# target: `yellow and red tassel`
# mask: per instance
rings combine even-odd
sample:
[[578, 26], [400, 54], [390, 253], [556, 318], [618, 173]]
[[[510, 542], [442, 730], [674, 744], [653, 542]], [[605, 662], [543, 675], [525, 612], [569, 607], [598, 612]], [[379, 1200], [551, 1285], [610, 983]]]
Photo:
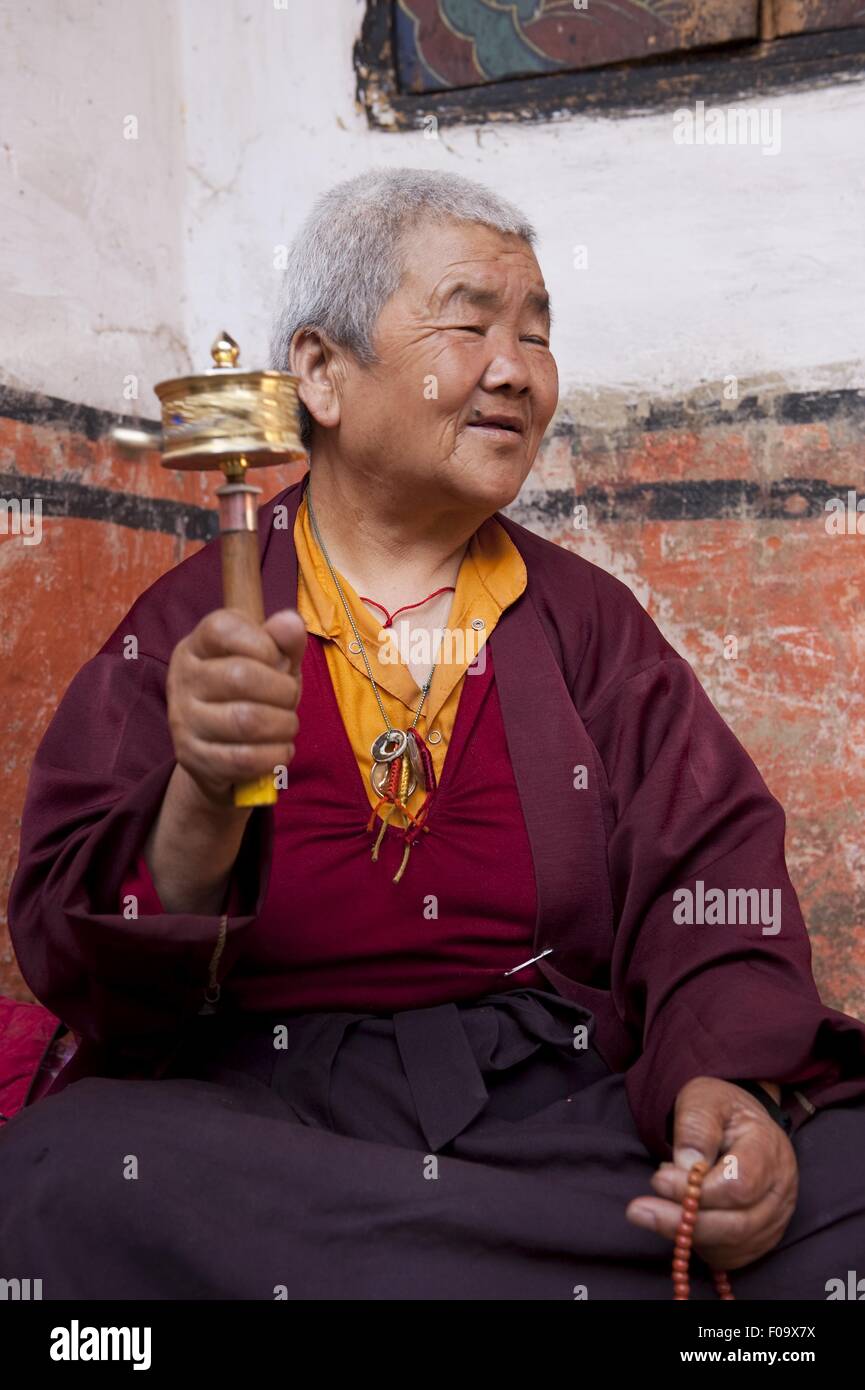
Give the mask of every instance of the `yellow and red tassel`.
[[406, 804], [411, 768], [409, 757], [406, 752], [391, 762], [383, 794], [373, 808], [367, 824], [367, 832], [372, 830], [380, 808], [386, 807], [381, 817], [381, 824], [372, 851], [373, 862], [377, 861], [382, 840], [390, 818], [394, 811], [398, 809], [405, 819], [404, 828], [405, 847], [402, 861], [392, 881], [399, 882], [406, 868], [411, 848], [421, 831], [428, 833], [426, 822], [437, 784], [431, 756], [424, 740], [417, 730], [411, 729], [408, 736], [415, 738], [422, 764], [427, 794], [417, 815], [411, 814]]

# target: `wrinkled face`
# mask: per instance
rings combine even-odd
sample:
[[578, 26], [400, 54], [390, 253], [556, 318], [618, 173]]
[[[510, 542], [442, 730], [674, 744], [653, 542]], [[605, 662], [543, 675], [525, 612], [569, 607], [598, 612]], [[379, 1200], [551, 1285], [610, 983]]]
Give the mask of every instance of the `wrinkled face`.
[[369, 367], [347, 360], [340, 386], [339, 450], [353, 465], [404, 488], [408, 505], [441, 502], [496, 510], [514, 499], [527, 475], [558, 400], [558, 376], [549, 344], [548, 300], [541, 271], [530, 247], [518, 236], [504, 235], [478, 224], [450, 221], [444, 224], [422, 223], [408, 234], [404, 246], [406, 272], [398, 290], [385, 305], [377, 323], [374, 345], [381, 361]]

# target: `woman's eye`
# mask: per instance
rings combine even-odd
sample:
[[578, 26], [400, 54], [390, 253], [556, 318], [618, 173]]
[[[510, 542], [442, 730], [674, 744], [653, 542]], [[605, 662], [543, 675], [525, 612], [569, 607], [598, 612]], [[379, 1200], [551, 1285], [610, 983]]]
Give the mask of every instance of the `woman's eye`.
[[474, 325], [457, 325], [457, 331], [465, 331], [479, 334], [483, 334], [485, 330], [482, 327]]
[[544, 338], [537, 336], [527, 336], [523, 341], [530, 341], [546, 347], [548, 346], [548, 341]]

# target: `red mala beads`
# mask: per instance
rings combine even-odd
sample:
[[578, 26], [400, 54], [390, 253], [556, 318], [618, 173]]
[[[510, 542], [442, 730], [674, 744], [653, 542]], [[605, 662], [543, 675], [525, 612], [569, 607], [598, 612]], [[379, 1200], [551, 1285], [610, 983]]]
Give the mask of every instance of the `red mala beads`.
[[[692, 1166], [689, 1172], [681, 1219], [676, 1234], [672, 1265], [673, 1301], [688, 1301], [690, 1294], [690, 1284], [688, 1274], [694, 1228], [698, 1212], [703, 1181], [709, 1169], [708, 1162], [701, 1160]], [[715, 1270], [712, 1275], [716, 1291], [721, 1300], [728, 1301], [735, 1299], [727, 1273]]]

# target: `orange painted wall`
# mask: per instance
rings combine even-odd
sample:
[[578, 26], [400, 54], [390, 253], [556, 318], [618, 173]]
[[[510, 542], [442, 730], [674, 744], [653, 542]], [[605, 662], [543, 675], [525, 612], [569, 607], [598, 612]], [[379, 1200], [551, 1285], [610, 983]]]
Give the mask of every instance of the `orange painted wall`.
[[[507, 511], [517, 520], [594, 560], [629, 583], [676, 648], [690, 660], [716, 705], [754, 758], [788, 815], [788, 862], [810, 926], [818, 982], [828, 1003], [865, 1018], [865, 632], [862, 619], [865, 536], [832, 537], [825, 530], [824, 497], [856, 484], [865, 495], [863, 420], [851, 392], [824, 401], [780, 396], [780, 403], [719, 418], [696, 401], [664, 403], [657, 416], [622, 420], [621, 402], [609, 403], [615, 426], [606, 427], [596, 402], [591, 425], [577, 426], [582, 405], [567, 402], [519, 500]], [[220, 475], [165, 473], [153, 455], [137, 466], [118, 458], [97, 427], [73, 427], [46, 412], [40, 423], [0, 417], [0, 475], [32, 475], [74, 489], [106, 489], [106, 519], [43, 515], [43, 543], [26, 548], [20, 536], [0, 536], [0, 685], [4, 714], [4, 792], [0, 809], [0, 991], [27, 998], [9, 946], [5, 915], [30, 760], [58, 701], [77, 669], [94, 653], [143, 589], [202, 543], [115, 522], [112, 494], [160, 498], [210, 508]], [[303, 467], [258, 475], [268, 497], [302, 474]], [[588, 525], [573, 526], [573, 504], [584, 502]], [[738, 638], [738, 657], [724, 658], [724, 637]]]

